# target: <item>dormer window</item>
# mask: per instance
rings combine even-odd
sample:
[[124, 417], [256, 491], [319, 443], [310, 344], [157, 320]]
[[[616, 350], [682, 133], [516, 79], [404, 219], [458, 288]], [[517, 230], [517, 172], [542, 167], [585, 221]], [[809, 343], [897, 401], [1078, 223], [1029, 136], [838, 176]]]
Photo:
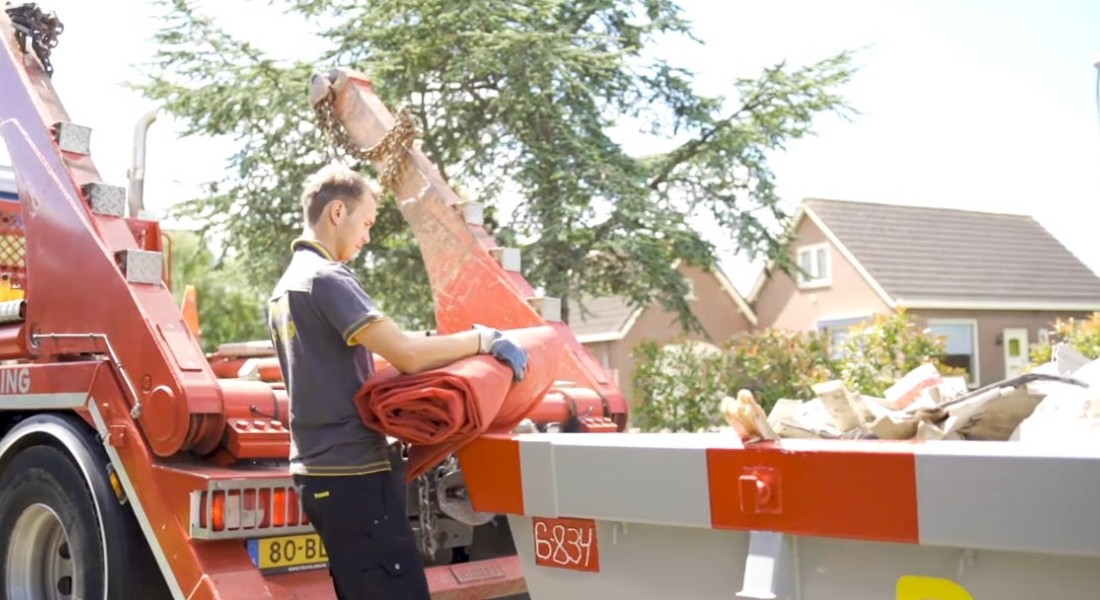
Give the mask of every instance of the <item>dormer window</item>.
[[829, 286], [831, 279], [831, 272], [828, 247], [828, 243], [818, 243], [799, 247], [797, 251], [797, 264], [801, 272], [795, 273], [800, 289], [813, 288]]

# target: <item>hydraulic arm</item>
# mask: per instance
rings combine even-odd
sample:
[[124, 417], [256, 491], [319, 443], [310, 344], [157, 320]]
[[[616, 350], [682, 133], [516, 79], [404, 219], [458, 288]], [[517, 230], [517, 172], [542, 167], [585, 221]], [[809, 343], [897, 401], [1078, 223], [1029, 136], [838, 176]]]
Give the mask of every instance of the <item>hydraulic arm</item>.
[[567, 355], [561, 361], [557, 380], [563, 382], [531, 417], [536, 422], [572, 420], [579, 430], [613, 424], [620, 430], [626, 425], [627, 404], [617, 386], [561, 319], [560, 299], [537, 296], [520, 271], [519, 250], [498, 247], [483, 225], [483, 207], [479, 204], [462, 202], [419, 148], [412, 146], [414, 128], [408, 115], [401, 112], [396, 119], [372, 90], [371, 82], [363, 73], [343, 69], [313, 76], [310, 94], [319, 122], [344, 150], [375, 163], [417, 240], [428, 273], [435, 300], [437, 327], [443, 333], [469, 329], [475, 322], [507, 329], [550, 324], [566, 342]]

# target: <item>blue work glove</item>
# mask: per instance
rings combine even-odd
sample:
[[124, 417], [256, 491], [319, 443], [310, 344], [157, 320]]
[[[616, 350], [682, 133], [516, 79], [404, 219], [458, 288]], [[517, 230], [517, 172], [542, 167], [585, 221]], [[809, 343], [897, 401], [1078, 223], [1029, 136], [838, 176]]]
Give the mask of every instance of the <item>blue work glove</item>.
[[527, 351], [499, 330], [475, 324], [474, 328], [479, 334], [479, 354], [489, 354], [512, 368], [514, 375], [513, 380], [517, 382], [522, 381], [525, 374], [527, 359]]

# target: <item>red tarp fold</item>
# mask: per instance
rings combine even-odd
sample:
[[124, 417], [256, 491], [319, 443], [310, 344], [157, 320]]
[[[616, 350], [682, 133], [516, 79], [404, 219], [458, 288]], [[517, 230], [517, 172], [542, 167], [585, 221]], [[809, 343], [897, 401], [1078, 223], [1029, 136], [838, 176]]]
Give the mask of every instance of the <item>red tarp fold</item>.
[[383, 367], [364, 384], [355, 399], [359, 414], [367, 426], [410, 444], [406, 480], [411, 480], [443, 461], [446, 457], [482, 434], [510, 431], [531, 412], [552, 385], [564, 344], [551, 326], [542, 326], [506, 331], [507, 335], [528, 351], [527, 373], [522, 382], [512, 382], [513, 372], [509, 366], [488, 355], [469, 357], [444, 367], [416, 374], [403, 374], [391, 366]]

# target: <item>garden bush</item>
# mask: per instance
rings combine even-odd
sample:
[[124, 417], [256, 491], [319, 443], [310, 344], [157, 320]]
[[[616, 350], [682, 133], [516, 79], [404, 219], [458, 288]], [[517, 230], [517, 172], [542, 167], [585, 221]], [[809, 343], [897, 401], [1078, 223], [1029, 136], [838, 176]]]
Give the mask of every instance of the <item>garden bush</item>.
[[[1100, 358], [1100, 312], [1095, 312], [1083, 319], [1057, 319], [1053, 324], [1053, 335], [1059, 341], [1066, 343], [1090, 360]], [[1047, 362], [1051, 359], [1052, 344], [1033, 344], [1030, 349], [1030, 360], [1033, 367]]]
[[937, 360], [944, 350], [944, 340], [931, 334], [902, 309], [894, 313], [876, 316], [851, 328], [847, 340], [831, 349], [829, 334], [821, 331], [800, 332], [771, 329], [735, 335], [719, 349], [684, 340], [663, 345], [647, 340], [634, 349], [638, 360], [635, 367], [632, 424], [644, 431], [698, 431], [724, 424], [718, 408], [723, 396], [733, 396], [741, 388], [750, 389], [767, 412], [780, 399], [813, 399], [813, 384], [833, 379], [843, 379], [852, 391], [881, 397], [886, 389], [906, 373], [926, 362], [931, 362], [945, 375], [961, 374], [960, 370], [945, 366]]

